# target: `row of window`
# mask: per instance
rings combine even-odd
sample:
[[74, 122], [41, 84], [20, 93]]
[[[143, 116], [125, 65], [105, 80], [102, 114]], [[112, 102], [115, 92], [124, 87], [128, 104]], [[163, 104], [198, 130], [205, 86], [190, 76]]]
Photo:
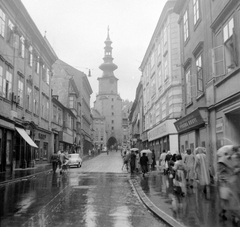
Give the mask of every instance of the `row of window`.
[[[189, 30], [189, 14], [188, 10], [186, 10], [183, 16], [183, 34], [184, 42], [186, 42], [188, 40], [190, 35]], [[200, 0], [193, 0], [193, 21], [194, 27], [197, 25], [200, 20]]]
[[28, 64], [29, 68], [34, 66], [34, 71], [38, 74], [40, 74], [40, 67], [42, 71], [42, 80], [48, 84], [49, 86], [50, 80], [50, 71], [46, 66], [43, 61], [37, 53], [34, 54], [34, 52], [33, 47], [31, 43], [25, 39], [23, 35], [19, 35], [17, 31], [17, 27], [14, 24], [10, 19], [6, 17], [6, 15], [2, 9], [0, 7], [0, 36], [4, 39], [5, 39], [8, 44], [16, 49], [18, 49], [18, 53], [21, 58], [26, 59], [27, 59]]
[[[239, 19], [240, 15], [240, 10], [238, 10], [218, 29], [214, 37], [214, 47], [212, 51], [212, 73], [213, 71], [212, 77], [219, 79], [231, 72], [238, 66], [238, 53], [236, 39], [237, 41], [237, 36], [235, 31], [236, 29], [234, 21]], [[196, 74], [192, 73], [191, 66], [185, 68], [185, 80], [186, 84], [185, 91], [186, 105], [192, 102], [193, 98], [197, 98], [204, 93], [203, 68], [203, 57], [201, 53], [195, 57]], [[197, 23], [199, 19], [199, 1], [195, 0], [194, 3], [194, 23]], [[187, 15], [187, 10], [184, 15]]]

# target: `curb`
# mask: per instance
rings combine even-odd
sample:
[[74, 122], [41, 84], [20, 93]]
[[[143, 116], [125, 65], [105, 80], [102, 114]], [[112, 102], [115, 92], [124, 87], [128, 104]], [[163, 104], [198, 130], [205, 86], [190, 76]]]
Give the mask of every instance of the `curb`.
[[24, 176], [24, 177], [15, 178], [10, 180], [5, 180], [7, 181], [0, 182], [0, 186], [2, 186], [6, 184], [12, 183], [24, 180], [25, 179], [31, 178], [37, 175], [39, 175], [43, 173], [50, 172], [52, 172], [52, 169], [48, 169], [50, 170], [47, 170], [36, 173]]
[[136, 180], [132, 179], [130, 179], [130, 182], [135, 190], [136, 190], [138, 196], [143, 203], [147, 208], [149, 210], [160, 219], [166, 223], [173, 227], [186, 227], [186, 226], [179, 222], [175, 219], [160, 209], [154, 204], [152, 202], [146, 195], [142, 189], [139, 185]]

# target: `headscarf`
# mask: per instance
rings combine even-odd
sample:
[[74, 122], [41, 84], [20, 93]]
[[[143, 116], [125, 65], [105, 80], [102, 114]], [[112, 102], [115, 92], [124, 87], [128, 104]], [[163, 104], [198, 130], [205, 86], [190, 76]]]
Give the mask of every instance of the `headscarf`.
[[206, 148], [204, 147], [197, 147], [197, 149], [196, 147], [194, 151], [195, 155], [200, 154], [206, 154]]
[[167, 154], [171, 154], [171, 151], [168, 151]]
[[225, 164], [227, 167], [232, 168], [237, 167], [239, 164], [240, 155], [239, 151], [239, 147], [237, 146], [230, 145], [226, 145], [222, 147], [217, 151], [218, 163], [220, 163]]

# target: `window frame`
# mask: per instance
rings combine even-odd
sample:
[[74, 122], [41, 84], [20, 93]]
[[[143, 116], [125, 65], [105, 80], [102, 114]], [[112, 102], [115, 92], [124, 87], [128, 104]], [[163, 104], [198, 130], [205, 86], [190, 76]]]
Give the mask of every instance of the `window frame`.
[[189, 32], [189, 15], [188, 10], [186, 10], [183, 16], [183, 37], [184, 43], [188, 41], [190, 35]]
[[32, 89], [33, 91], [31, 83], [28, 82], [27, 85], [27, 109], [30, 111], [32, 111]]
[[187, 69], [186, 67], [184, 74], [185, 72], [185, 82], [186, 86], [184, 87], [186, 87], [185, 91], [186, 103], [188, 106], [192, 101], [192, 89], [191, 74], [191, 70], [190, 65]]
[[[203, 56], [202, 52], [198, 54], [195, 59], [197, 79], [197, 97], [201, 96], [204, 92], [204, 88], [203, 73]], [[200, 87], [201, 85], [201, 89]]]
[[[13, 85], [13, 70], [9, 65], [5, 64], [5, 70], [3, 76], [3, 97], [11, 101], [11, 97]], [[5, 78], [4, 76], [5, 74]], [[10, 79], [12, 80], [9, 80]]]
[[193, 20], [194, 26], [196, 26], [200, 19], [200, 1], [198, 0], [193, 0]]
[[5, 35], [5, 31], [6, 19], [6, 15], [4, 11], [0, 8], [0, 34], [4, 39]]
[[39, 103], [40, 93], [38, 88], [34, 87], [34, 105], [33, 110], [34, 114], [39, 115]]
[[0, 59], [0, 96], [3, 96], [3, 85], [4, 71], [4, 63], [2, 59]]

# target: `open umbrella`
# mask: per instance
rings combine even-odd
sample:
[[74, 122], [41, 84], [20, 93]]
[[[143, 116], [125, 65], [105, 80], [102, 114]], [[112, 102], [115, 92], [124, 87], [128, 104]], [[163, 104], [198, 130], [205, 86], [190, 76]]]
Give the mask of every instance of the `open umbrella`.
[[142, 155], [142, 153], [151, 154], [153, 152], [149, 149], [145, 149], [140, 152]]
[[130, 151], [138, 151], [140, 149], [136, 148], [131, 148]]

